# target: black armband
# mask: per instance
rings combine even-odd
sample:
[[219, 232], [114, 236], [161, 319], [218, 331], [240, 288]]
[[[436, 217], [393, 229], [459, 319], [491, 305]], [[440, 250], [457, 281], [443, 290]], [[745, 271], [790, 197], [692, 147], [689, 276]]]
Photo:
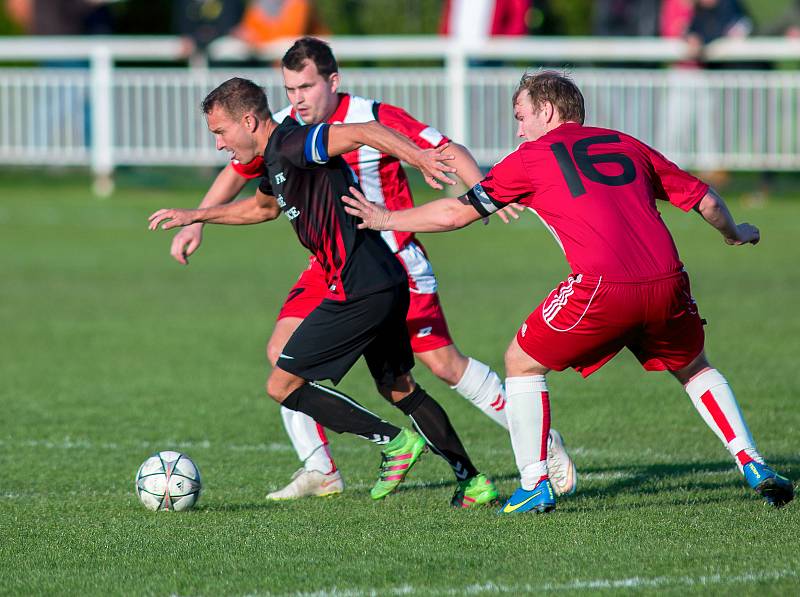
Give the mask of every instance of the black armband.
[[484, 190], [479, 182], [469, 190], [463, 197], [474, 207], [481, 217], [487, 217], [501, 208], [505, 206], [505, 204], [493, 200]]

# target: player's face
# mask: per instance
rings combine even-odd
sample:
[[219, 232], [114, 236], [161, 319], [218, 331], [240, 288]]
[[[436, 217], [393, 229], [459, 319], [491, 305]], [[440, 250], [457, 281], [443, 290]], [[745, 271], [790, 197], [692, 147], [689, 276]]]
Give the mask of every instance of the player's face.
[[517, 136], [523, 138], [527, 141], [535, 141], [547, 132], [547, 115], [544, 106], [538, 108], [533, 105], [529, 93], [522, 91], [519, 95], [514, 106], [514, 116], [518, 123]]
[[221, 106], [215, 106], [206, 116], [208, 128], [214, 136], [217, 150], [224, 150], [232, 153], [231, 158], [243, 163], [250, 163], [259, 153], [256, 140], [253, 134], [255, 116], [248, 113], [237, 120], [232, 118]]
[[338, 73], [332, 73], [328, 79], [320, 75], [314, 62], [307, 59], [303, 64], [303, 68], [299, 71], [294, 71], [284, 68], [282, 70], [285, 88], [288, 99], [305, 124], [315, 124], [326, 121], [334, 112], [338, 104], [337, 90], [339, 81]]

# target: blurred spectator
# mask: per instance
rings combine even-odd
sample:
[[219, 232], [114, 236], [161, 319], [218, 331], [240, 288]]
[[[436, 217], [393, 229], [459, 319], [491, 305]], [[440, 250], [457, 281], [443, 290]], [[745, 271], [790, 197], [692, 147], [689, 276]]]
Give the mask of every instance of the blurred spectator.
[[445, 0], [443, 10], [440, 28], [440, 33], [449, 36], [454, 40], [465, 45], [472, 45], [479, 44], [491, 36], [502, 35], [526, 35], [528, 31], [527, 17], [531, 6], [531, 0]]
[[242, 21], [237, 31], [237, 36], [250, 45], [255, 46], [277, 39], [288, 37], [298, 37], [309, 34], [314, 34], [318, 35], [328, 33], [319, 18], [313, 2], [309, 0], [250, 0], [244, 13]]
[[695, 4], [694, 0], [662, 0], [661, 5], [659, 19], [659, 33], [661, 37], [670, 38], [684, 38], [692, 21], [694, 14], [694, 8]]
[[744, 38], [748, 36], [752, 30], [752, 22], [738, 0], [696, 0], [694, 14], [686, 36], [686, 40], [689, 46], [689, 57], [703, 64], [703, 53], [705, 45], [717, 39], [724, 37]]
[[181, 36], [184, 44], [183, 52], [193, 65], [200, 66], [207, 64], [206, 52], [208, 46], [213, 40], [226, 35], [241, 21], [244, 12], [245, 4], [244, 0], [175, 0], [173, 8], [173, 31]]
[[66, 35], [109, 34], [113, 32], [111, 12], [108, 5], [115, 0], [6, 0], [6, 7], [10, 16], [17, 21], [25, 32], [32, 35]]
[[5, 5], [6, 12], [13, 23], [21, 29], [24, 33], [29, 34], [32, 28], [32, 0], [6, 0]]
[[656, 36], [658, 32], [659, 6], [659, 0], [596, 0], [593, 15], [593, 33], [598, 36]]

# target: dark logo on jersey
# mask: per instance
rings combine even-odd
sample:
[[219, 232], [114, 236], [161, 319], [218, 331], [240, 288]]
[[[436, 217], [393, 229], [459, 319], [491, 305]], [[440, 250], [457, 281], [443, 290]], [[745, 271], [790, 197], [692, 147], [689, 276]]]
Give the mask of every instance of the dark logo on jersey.
[[298, 287], [300, 288], [295, 288], [291, 290], [287, 297], [286, 302], [287, 303], [291, 302], [293, 300], [299, 296], [306, 289], [303, 287]]

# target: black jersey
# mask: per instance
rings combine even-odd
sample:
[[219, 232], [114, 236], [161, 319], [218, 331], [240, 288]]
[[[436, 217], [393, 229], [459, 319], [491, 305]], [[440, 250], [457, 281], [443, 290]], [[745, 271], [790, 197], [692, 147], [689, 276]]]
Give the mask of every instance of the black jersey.
[[264, 160], [267, 171], [258, 188], [264, 193], [275, 196], [279, 206], [294, 228], [301, 243], [315, 255], [324, 269], [329, 290], [327, 299], [342, 300], [364, 295], [399, 284], [407, 284], [407, 275], [378, 232], [358, 229], [359, 219], [346, 213], [341, 197], [349, 193], [349, 186], [359, 186], [353, 171], [340, 156], [329, 158], [327, 151], [329, 125], [324, 123], [304, 127], [288, 116], [272, 133], [264, 154]]

